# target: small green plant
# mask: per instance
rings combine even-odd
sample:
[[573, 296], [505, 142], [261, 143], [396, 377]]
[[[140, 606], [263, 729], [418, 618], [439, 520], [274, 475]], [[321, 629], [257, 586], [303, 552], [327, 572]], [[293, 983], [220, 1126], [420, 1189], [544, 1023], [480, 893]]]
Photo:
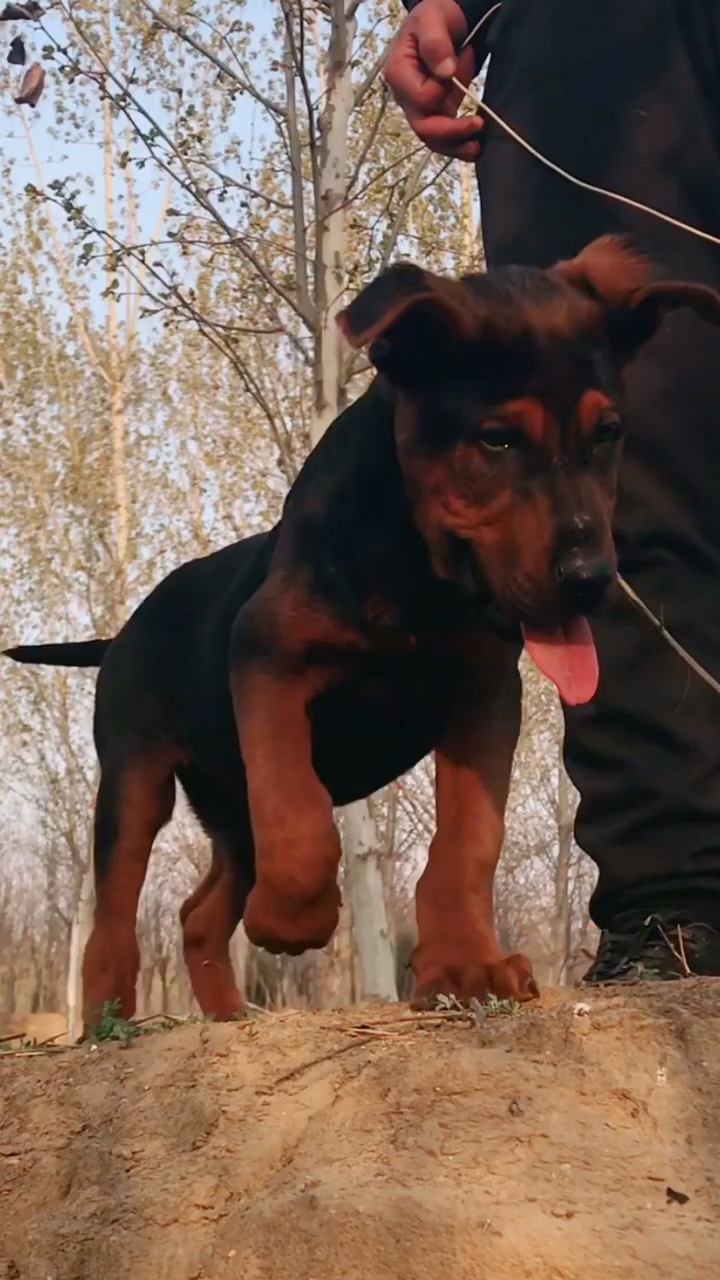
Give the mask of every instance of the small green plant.
[[[515, 1016], [521, 1012], [521, 1004], [511, 999], [500, 999], [491, 994], [482, 1001], [472, 998], [469, 1003], [471, 1010], [478, 1016], [493, 1016], [498, 1015]], [[465, 1006], [453, 995], [438, 994], [436, 997], [435, 1008], [438, 1012], [467, 1012]]]
[[170, 1032], [181, 1026], [197, 1025], [204, 1026], [214, 1021], [213, 1017], [199, 1014], [192, 1014], [186, 1017], [160, 1013], [132, 1021], [121, 1016], [119, 1012], [119, 1001], [105, 1003], [102, 1008], [97, 1025], [89, 1030], [84, 1038], [87, 1043], [94, 1045], [110, 1041], [127, 1045], [138, 1037], [160, 1032]]
[[440, 1012], [465, 1012], [464, 1007], [455, 995], [439, 993], [435, 998], [435, 1009]]
[[35, 1041], [17, 1037], [0, 1043], [0, 1053], [6, 1053], [15, 1055], [19, 1053], [29, 1051], [36, 1048]]
[[142, 1032], [142, 1028], [131, 1021], [119, 1015], [119, 1001], [105, 1003], [102, 1008], [99, 1022], [89, 1033], [88, 1040], [92, 1043], [101, 1043], [109, 1041], [121, 1042], [126, 1044], [138, 1037]]
[[489, 1016], [497, 1015], [516, 1016], [521, 1012], [521, 1005], [516, 1001], [512, 999], [499, 999], [493, 995], [489, 995], [485, 1003]]

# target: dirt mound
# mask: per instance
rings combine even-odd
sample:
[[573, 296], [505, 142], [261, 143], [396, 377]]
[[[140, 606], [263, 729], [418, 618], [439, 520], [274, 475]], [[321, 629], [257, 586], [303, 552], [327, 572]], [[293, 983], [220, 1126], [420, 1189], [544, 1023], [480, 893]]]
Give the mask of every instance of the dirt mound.
[[41, 1012], [18, 1015], [2, 1012], [0, 1016], [0, 1045], [7, 1044], [13, 1039], [23, 1042], [44, 1042], [50, 1040], [64, 1045], [67, 1041], [67, 1017], [56, 1013], [45, 1013]]
[[541, 1007], [512, 1016], [498, 1012], [474, 1026], [447, 1021], [424, 1029], [399, 1022], [402, 1009], [266, 1016], [248, 1028], [195, 1025], [121, 1044], [70, 1050], [53, 1057], [0, 1057], [0, 1277], [9, 1280], [441, 1280], [635, 1280], [643, 1274], [672, 1278], [720, 1277], [720, 983], [697, 981], [587, 997], [585, 1013], [574, 996], [548, 996]]

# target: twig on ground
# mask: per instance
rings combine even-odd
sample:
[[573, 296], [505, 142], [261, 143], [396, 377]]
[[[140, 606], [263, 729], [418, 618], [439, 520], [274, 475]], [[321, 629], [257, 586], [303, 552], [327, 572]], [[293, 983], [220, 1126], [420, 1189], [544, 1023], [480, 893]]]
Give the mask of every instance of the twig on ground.
[[367, 1035], [320, 1055], [301, 1064], [278, 1077], [273, 1081], [267, 1090], [261, 1090], [260, 1092], [272, 1092], [276, 1087], [325, 1062], [333, 1059], [350, 1051], [371, 1043], [375, 1037], [371, 1035]]
[[687, 960], [682, 932], [682, 927], [678, 924], [677, 928], [678, 940], [678, 944], [681, 955], [682, 962], [686, 971], [686, 976], [691, 976], [692, 971], [691, 970]]
[[[41, 1041], [37, 1041], [30, 1039], [26, 1039], [25, 1033], [21, 1032], [12, 1035], [8, 1035], [0, 1038], [0, 1044], [11, 1042], [15, 1040], [25, 1041], [28, 1045], [28, 1049], [21, 1049], [15, 1052], [24, 1056], [31, 1050], [38, 1050], [47, 1048], [57, 1051], [63, 1051], [66, 1049], [76, 1047], [72, 1045], [58, 1045], [55, 1042], [67, 1035], [67, 1031], [62, 1031], [53, 1036]], [[12, 1053], [6, 1053], [5, 1056], [12, 1056]]]
[[680, 963], [684, 977], [692, 977], [692, 971], [687, 961], [680, 925], [678, 928], [678, 936], [681, 949], [680, 951], [675, 947], [659, 920], [654, 921], [657, 928], [673, 955]]
[[133, 1026], [141, 1026], [153, 1022], [170, 1022], [176, 1025], [185, 1025], [190, 1019], [192, 1015], [184, 1016], [175, 1015], [167, 1013], [160, 1013], [152, 1015], [148, 1015], [138, 1019], [134, 1018], [130, 1020]]
[[88, 1047], [81, 1043], [69, 1045], [56, 1045], [44, 1042], [36, 1046], [0, 1052], [0, 1062], [8, 1058], [23, 1057], [21, 1058], [40, 1056], [50, 1057], [55, 1056], [60, 1056], [67, 1052]]
[[336, 1025], [333, 1029], [345, 1032], [368, 1031], [375, 1027], [379, 1027], [396, 1025], [409, 1027], [421, 1025], [428, 1022], [447, 1021], [451, 1022], [460, 1021], [473, 1021], [473, 1013], [471, 1009], [462, 1010], [422, 1010], [388, 1018], [382, 1018], [375, 1021], [354, 1024], [350, 1027]]

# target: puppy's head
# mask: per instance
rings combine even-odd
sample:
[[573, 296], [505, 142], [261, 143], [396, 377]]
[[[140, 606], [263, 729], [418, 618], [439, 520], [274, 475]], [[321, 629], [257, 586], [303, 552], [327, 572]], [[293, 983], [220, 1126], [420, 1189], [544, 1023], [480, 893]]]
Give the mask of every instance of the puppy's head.
[[626, 238], [604, 237], [588, 246], [577, 258], [546, 270], [508, 267], [453, 282], [409, 264], [395, 265], [366, 287], [340, 317], [341, 328], [353, 347], [368, 346], [371, 361], [395, 389], [397, 449], [414, 518], [428, 545], [434, 572], [480, 600], [491, 600], [508, 620], [521, 624], [529, 651], [570, 704], [592, 698], [597, 684], [597, 661], [586, 616], [599, 607], [616, 571], [611, 525], [622, 439], [621, 388], [623, 368], [655, 332], [667, 310], [690, 305], [715, 324], [720, 323], [720, 295], [692, 284], [649, 284], [650, 264]]

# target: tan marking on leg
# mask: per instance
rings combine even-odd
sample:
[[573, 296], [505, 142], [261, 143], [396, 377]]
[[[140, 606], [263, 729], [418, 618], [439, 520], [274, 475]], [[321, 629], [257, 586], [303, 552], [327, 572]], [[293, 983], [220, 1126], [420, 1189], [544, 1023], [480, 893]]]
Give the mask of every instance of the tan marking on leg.
[[245, 763], [255, 852], [256, 883], [248, 898], [244, 916], [246, 932], [251, 941], [271, 951], [297, 954], [309, 948], [325, 946], [337, 925], [340, 900], [337, 878], [341, 849], [333, 821], [331, 798], [315, 773], [312, 762], [311, 728], [306, 708], [324, 679], [319, 671], [282, 677], [252, 667], [236, 674], [232, 687], [243, 759]]
[[244, 1016], [245, 1006], [237, 985], [229, 951], [230, 940], [241, 919], [246, 897], [246, 887], [241, 882], [234, 852], [225, 847], [222, 840], [213, 839], [213, 854], [211, 868], [201, 885], [183, 906], [183, 951], [193, 991], [203, 1013], [219, 1021], [230, 1021]]
[[496, 939], [493, 914], [493, 880], [503, 838], [505, 808], [520, 716], [520, 682], [516, 668], [517, 654], [509, 647], [483, 634], [464, 637], [456, 659], [464, 663], [465, 672], [451, 724], [436, 753], [437, 832], [431, 844], [428, 861], [417, 887], [418, 944], [411, 960], [416, 982], [413, 1003], [419, 1007], [432, 1002], [438, 993], [453, 994], [462, 1000], [494, 994], [502, 998], [529, 999], [535, 992], [530, 963], [520, 956], [505, 959]]

